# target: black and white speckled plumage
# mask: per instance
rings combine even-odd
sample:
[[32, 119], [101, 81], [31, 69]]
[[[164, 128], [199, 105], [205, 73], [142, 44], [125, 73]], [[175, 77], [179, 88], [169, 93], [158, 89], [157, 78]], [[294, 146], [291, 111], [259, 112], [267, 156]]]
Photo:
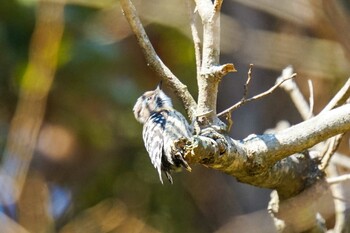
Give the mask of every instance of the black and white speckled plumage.
[[182, 138], [189, 138], [191, 135], [191, 129], [184, 116], [173, 108], [170, 98], [160, 89], [159, 85], [155, 90], [146, 92], [140, 97], [138, 99], [133, 109], [135, 117], [140, 123], [144, 124], [143, 129], [143, 138], [145, 146], [152, 163], [158, 172], [160, 180], [163, 183], [161, 174], [163, 170], [171, 184], [173, 182], [170, 173], [170, 171], [182, 166], [189, 170], [189, 167], [181, 155], [174, 151], [173, 145], [175, 140]]

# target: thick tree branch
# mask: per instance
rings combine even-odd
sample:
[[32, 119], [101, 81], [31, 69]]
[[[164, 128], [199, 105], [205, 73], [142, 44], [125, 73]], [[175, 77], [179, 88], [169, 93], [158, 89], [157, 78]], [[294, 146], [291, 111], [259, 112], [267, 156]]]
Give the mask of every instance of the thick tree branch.
[[280, 192], [281, 198], [291, 196], [300, 192], [305, 186], [305, 177], [313, 173], [317, 176], [322, 176], [321, 172], [317, 171], [317, 165], [313, 160], [309, 159], [307, 154], [287, 157], [296, 153], [300, 153], [320, 142], [338, 134], [343, 133], [350, 130], [350, 105], [348, 104], [312, 118], [308, 120], [275, 134], [252, 135], [241, 141], [235, 140], [226, 136], [223, 138], [211, 134], [211, 138], [202, 136], [194, 136], [191, 140], [186, 149], [186, 159], [190, 162], [197, 162], [209, 167], [222, 171], [235, 177], [239, 180], [243, 182], [261, 187], [276, 189]]
[[[324, 152], [317, 157], [322, 158], [321, 162], [318, 166], [321, 171], [327, 169], [327, 174], [336, 176], [337, 170], [334, 164], [329, 164], [330, 161], [338, 147], [342, 137], [345, 134], [343, 133], [328, 139], [326, 142], [319, 144], [314, 148]], [[304, 98], [296, 84], [297, 83], [288, 82], [290, 83], [286, 83], [285, 90], [290, 94], [293, 101], [304, 119], [308, 119], [309, 117], [313, 116], [312, 111], [313, 107], [312, 106], [312, 99], [310, 101], [310, 107], [306, 102]], [[320, 114], [327, 112], [332, 109], [341, 105], [345, 103], [348, 98], [350, 93], [349, 88], [350, 84], [349, 79], [346, 83], [341, 89], [333, 98], [323, 110]], [[348, 214], [345, 210], [346, 208], [346, 204], [336, 198], [334, 201], [336, 213], [336, 223], [334, 228], [336, 232], [342, 232], [347, 225], [345, 224]], [[332, 185], [330, 188], [334, 196], [339, 198], [344, 196], [342, 184], [338, 184], [336, 185]], [[312, 90], [310, 87], [310, 98], [312, 98]], [[309, 82], [309, 86], [311, 86], [310, 81]], [[345, 162], [340, 164], [346, 164]], [[309, 111], [309, 114], [306, 112]]]
[[197, 115], [200, 116], [204, 114], [206, 115], [206, 124], [218, 123], [219, 121], [216, 115], [216, 109], [218, 85], [222, 77], [229, 72], [234, 72], [235, 70], [233, 64], [228, 64], [221, 66], [219, 65], [220, 47], [220, 11], [222, 0], [217, 0], [213, 3], [209, 0], [195, 0], [198, 12], [202, 20], [203, 28], [203, 32], [202, 57], [200, 73], [198, 79], [198, 102]]
[[194, 99], [187, 89], [187, 86], [182, 83], [170, 70], [162, 61], [158, 56], [155, 51], [145, 31], [137, 14], [136, 10], [134, 6], [130, 0], [121, 0], [120, 3], [125, 16], [130, 25], [131, 28], [135, 34], [139, 44], [144, 54], [148, 64], [165, 82], [174, 92], [179, 98], [181, 100], [188, 115], [191, 120], [195, 120], [194, 119], [196, 108], [196, 103]]
[[[279, 158], [275, 158], [278, 160], [282, 158], [279, 150], [283, 150], [284, 155], [290, 154], [301, 151], [310, 147], [328, 138], [347, 131], [350, 130], [350, 105], [348, 104], [331, 111], [315, 117], [301, 123], [297, 125], [291, 127], [277, 134], [276, 133], [276, 138], [281, 146], [274, 149], [280, 154]], [[272, 157], [274, 152], [270, 151]]]
[[187, 0], [187, 6], [189, 11], [190, 21], [190, 25], [192, 36], [193, 41], [194, 43], [195, 57], [196, 61], [196, 65], [197, 79], [199, 78], [200, 70], [202, 61], [201, 54], [201, 47], [202, 49], [201, 41], [197, 27], [197, 16], [198, 18], [197, 10], [193, 10], [193, 1], [191, 0]]

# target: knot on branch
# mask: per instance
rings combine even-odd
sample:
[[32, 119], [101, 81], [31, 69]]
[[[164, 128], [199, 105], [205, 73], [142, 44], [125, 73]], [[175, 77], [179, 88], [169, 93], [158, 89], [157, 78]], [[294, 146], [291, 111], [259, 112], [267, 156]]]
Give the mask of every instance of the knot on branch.
[[196, 135], [189, 139], [184, 147], [184, 158], [190, 163], [200, 163], [204, 165], [212, 165], [216, 159], [225, 153], [227, 149], [227, 143], [225, 137], [218, 133], [214, 129], [209, 133], [208, 131], [204, 131], [204, 134], [200, 135]]
[[226, 75], [231, 72], [237, 72], [237, 71], [232, 63], [229, 63], [225, 64], [216, 66], [212, 66], [208, 69], [203, 69], [202, 73], [201, 71], [201, 76], [206, 78], [207, 79], [212, 79], [218, 82]]
[[222, 77], [227, 74], [231, 72], [237, 72], [237, 71], [234, 66], [234, 64], [230, 63], [226, 63], [228, 64], [224, 64], [219, 66], [214, 66], [213, 69], [214, 73], [215, 73], [219, 75], [221, 75], [221, 77]]
[[192, 124], [194, 133], [196, 135], [203, 135], [203, 132], [207, 131], [207, 132], [211, 131], [215, 131], [218, 133], [224, 133], [228, 131], [227, 129], [228, 127], [225, 123], [221, 121], [218, 117], [214, 115], [214, 111], [210, 110], [210, 111], [203, 113], [199, 115], [197, 114]]

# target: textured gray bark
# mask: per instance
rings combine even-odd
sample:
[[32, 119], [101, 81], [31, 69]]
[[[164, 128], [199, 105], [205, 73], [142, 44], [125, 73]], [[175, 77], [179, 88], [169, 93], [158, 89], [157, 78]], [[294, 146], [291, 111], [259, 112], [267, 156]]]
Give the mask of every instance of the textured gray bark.
[[316, 161], [310, 159], [305, 151], [316, 144], [338, 134], [350, 130], [350, 105], [348, 104], [315, 117], [275, 134], [251, 135], [245, 139], [241, 140], [235, 140], [227, 136], [218, 138], [217, 135], [209, 133], [208, 137], [200, 136], [194, 136], [188, 146], [186, 158], [188, 161], [201, 163], [207, 166], [224, 172], [237, 178], [239, 181], [261, 187], [276, 189], [282, 199], [298, 194], [314, 180], [322, 177], [322, 172], [318, 170]]

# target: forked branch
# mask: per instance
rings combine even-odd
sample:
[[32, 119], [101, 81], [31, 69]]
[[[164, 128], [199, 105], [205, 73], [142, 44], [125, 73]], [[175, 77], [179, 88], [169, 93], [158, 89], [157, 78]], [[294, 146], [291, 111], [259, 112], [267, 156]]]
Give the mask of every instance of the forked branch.
[[162, 61], [156, 53], [147, 35], [137, 14], [136, 10], [134, 6], [130, 0], [120, 0], [120, 3], [125, 16], [131, 28], [136, 36], [138, 42], [150, 67], [157, 73], [174, 92], [182, 102], [187, 113], [190, 119], [193, 120], [195, 115], [196, 107], [196, 103], [194, 99], [187, 89], [187, 86], [182, 83], [170, 70]]

